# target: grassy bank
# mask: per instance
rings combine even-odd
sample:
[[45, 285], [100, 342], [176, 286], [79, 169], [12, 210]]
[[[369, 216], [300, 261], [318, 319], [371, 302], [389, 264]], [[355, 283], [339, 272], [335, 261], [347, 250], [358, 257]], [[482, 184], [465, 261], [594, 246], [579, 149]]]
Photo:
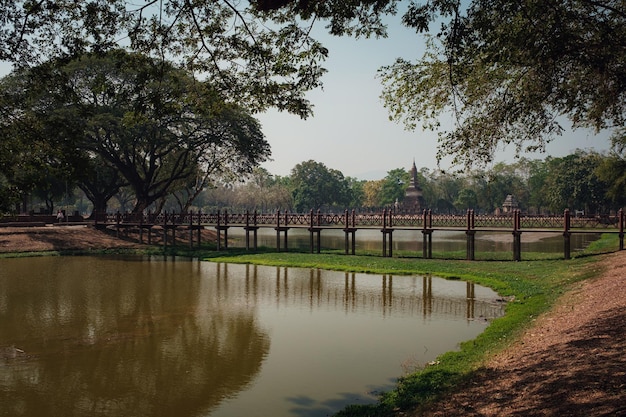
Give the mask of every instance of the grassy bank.
[[558, 298], [576, 282], [596, 276], [601, 272], [597, 266], [597, 261], [608, 248], [616, 248], [616, 236], [605, 235], [583, 252], [577, 253], [573, 260], [542, 259], [541, 254], [522, 262], [500, 261], [471, 261], [405, 258], [386, 258], [371, 256], [348, 256], [330, 253], [324, 254], [285, 253], [233, 254], [213, 254], [206, 259], [217, 262], [244, 263], [277, 266], [314, 268], [381, 274], [406, 275], [419, 275], [430, 274], [447, 278], [467, 280], [492, 288], [504, 297], [510, 297], [505, 316], [493, 321], [482, 334], [475, 339], [462, 344], [459, 351], [449, 352], [439, 357], [437, 363], [400, 379], [395, 389], [382, 395], [378, 404], [349, 406], [336, 415], [341, 417], [392, 416], [399, 410], [413, 409], [440, 398], [463, 382], [492, 355], [503, 349], [525, 330], [538, 315], [550, 309]]

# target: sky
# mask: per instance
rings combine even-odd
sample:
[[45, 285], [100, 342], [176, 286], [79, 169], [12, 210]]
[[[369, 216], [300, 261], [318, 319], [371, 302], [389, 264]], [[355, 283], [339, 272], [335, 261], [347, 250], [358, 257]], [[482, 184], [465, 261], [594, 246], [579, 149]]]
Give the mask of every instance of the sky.
[[[365, 180], [374, 180], [384, 178], [387, 172], [399, 168], [410, 169], [414, 160], [417, 168], [436, 169], [437, 137], [435, 132], [418, 130], [409, 132], [400, 124], [390, 121], [380, 98], [382, 87], [380, 80], [376, 78], [377, 70], [382, 66], [392, 64], [398, 56], [411, 60], [420, 58], [424, 52], [424, 37], [400, 25], [400, 16], [389, 19], [388, 37], [383, 39], [357, 39], [346, 37], [331, 37], [320, 24], [315, 35], [329, 50], [329, 57], [323, 65], [329, 71], [322, 77], [323, 89], [312, 90], [306, 97], [314, 106], [314, 115], [304, 120], [295, 115], [273, 111], [255, 115], [261, 123], [272, 152], [271, 159], [261, 165], [273, 175], [288, 176], [295, 165], [310, 160], [321, 162], [329, 168], [341, 171], [344, 175]], [[578, 130], [574, 132], [568, 131], [548, 145], [546, 153], [523, 154], [527, 157], [543, 159], [548, 155], [558, 157], [567, 155], [578, 149], [608, 150], [610, 145], [607, 133], [597, 136], [592, 131]], [[514, 149], [503, 149], [496, 157], [496, 162], [514, 162]], [[0, 62], [0, 76], [8, 73], [10, 67]], [[445, 115], [441, 123], [448, 124], [452, 121], [452, 115]], [[449, 162], [444, 160], [439, 168], [450, 169]]]
[[[367, 180], [381, 179], [390, 171], [397, 168], [410, 169], [414, 160], [417, 168], [437, 169], [437, 132], [417, 130], [411, 132], [404, 130], [403, 125], [390, 121], [381, 99], [382, 85], [376, 77], [377, 70], [382, 66], [391, 64], [399, 57], [412, 60], [420, 58], [424, 51], [424, 38], [399, 24], [399, 17], [389, 25], [389, 37], [385, 39], [361, 39], [320, 36], [330, 55], [324, 66], [329, 70], [322, 79], [324, 86], [323, 91], [313, 91], [307, 97], [314, 105], [314, 116], [304, 120], [294, 115], [272, 111], [257, 116], [263, 126], [263, 130], [272, 149], [272, 160], [262, 164], [271, 174], [287, 176], [295, 165], [310, 159], [323, 163], [329, 168], [340, 170], [344, 175]], [[578, 149], [609, 150], [610, 144], [607, 133], [597, 136], [592, 131], [578, 130], [556, 138], [547, 148], [547, 152], [521, 155], [530, 158], [544, 159], [548, 155], [558, 157], [567, 155]], [[496, 162], [515, 162], [513, 147], [498, 152]], [[442, 161], [441, 169], [450, 169], [449, 161]], [[447, 114], [442, 122], [452, 122], [452, 116]]]

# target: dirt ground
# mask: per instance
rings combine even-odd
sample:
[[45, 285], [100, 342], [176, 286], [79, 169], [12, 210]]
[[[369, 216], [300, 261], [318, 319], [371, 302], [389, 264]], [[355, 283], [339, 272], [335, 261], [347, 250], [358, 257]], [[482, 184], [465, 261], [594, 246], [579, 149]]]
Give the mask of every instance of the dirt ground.
[[414, 417], [455, 416], [578, 416], [582, 417], [611, 416], [626, 416], [626, 250], [606, 256], [599, 266], [604, 271], [599, 278], [581, 283], [572, 291], [564, 295], [554, 310], [538, 319], [519, 341], [487, 363], [466, 386], [425, 412], [417, 411], [405, 415]]
[[[138, 230], [132, 230], [127, 233], [122, 231], [119, 238], [116, 231], [111, 229], [99, 230], [92, 226], [78, 225], [62, 226], [30, 227], [19, 228], [15, 227], [0, 227], [0, 252], [27, 252], [102, 249], [129, 248], [138, 248], [147, 244], [148, 238], [147, 232], [143, 232], [143, 244], [141, 243]], [[180, 229], [176, 234], [177, 244], [189, 244], [189, 231]], [[156, 227], [152, 235], [152, 244], [163, 244], [163, 231]], [[216, 239], [215, 231], [203, 230], [201, 238], [203, 242]], [[194, 234], [194, 245], [197, 245], [197, 238]]]
[[[488, 361], [472, 380], [450, 397], [426, 411], [418, 410], [401, 415], [413, 417], [470, 416], [576, 416], [584, 417], [626, 416], [626, 250], [605, 256], [598, 266], [603, 272], [599, 278], [582, 282], [572, 291], [564, 295], [554, 310], [538, 319], [522, 338], [505, 351]], [[13, 252], [140, 247], [137, 232], [121, 239], [116, 237], [115, 231], [103, 232], [87, 226], [50, 226], [31, 228], [0, 228], [0, 252]], [[213, 231], [203, 231], [203, 240], [215, 238]], [[180, 242], [188, 242], [188, 233], [179, 232]], [[153, 242], [157, 242], [162, 238], [155, 234]]]

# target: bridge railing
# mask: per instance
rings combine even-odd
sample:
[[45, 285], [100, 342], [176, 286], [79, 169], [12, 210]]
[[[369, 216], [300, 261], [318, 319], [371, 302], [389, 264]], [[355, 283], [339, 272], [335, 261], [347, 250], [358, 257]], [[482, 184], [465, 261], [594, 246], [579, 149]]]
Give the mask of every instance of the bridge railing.
[[109, 213], [105, 216], [100, 215], [96, 217], [99, 223], [125, 225], [206, 225], [235, 226], [330, 227], [383, 228], [448, 229], [464, 229], [469, 230], [494, 228], [511, 229], [515, 228], [515, 217], [519, 219], [518, 229], [545, 229], [566, 230], [577, 229], [603, 230], [619, 229], [624, 216], [622, 209], [614, 215], [587, 217], [572, 217], [567, 210], [563, 216], [539, 216], [515, 214], [505, 215], [477, 215], [470, 209], [466, 215], [433, 214], [429, 211], [418, 214], [395, 213], [391, 210], [380, 213], [367, 213], [359, 214], [347, 210], [343, 213], [322, 213], [318, 212], [300, 213], [280, 212], [259, 214], [255, 212], [235, 213], [224, 212], [210, 213], [194, 212], [182, 213]]
[[[311, 211], [307, 213], [278, 212], [269, 214], [220, 212], [214, 213], [169, 213], [165, 212], [156, 214], [118, 213], [107, 215], [104, 219], [106, 223], [115, 225], [118, 232], [134, 227], [140, 227], [140, 242], [144, 228], [148, 228], [148, 241], [150, 242], [152, 226], [159, 225], [164, 229], [163, 240], [167, 246], [167, 232], [171, 231], [173, 242], [177, 226], [187, 226], [190, 231], [190, 243], [193, 247], [193, 232], [198, 232], [197, 239], [200, 243], [200, 229], [213, 226], [217, 231], [217, 249], [221, 247], [221, 233], [224, 232], [224, 246], [228, 246], [228, 228], [233, 227], [243, 227], [246, 231], [246, 249], [250, 247], [250, 230], [254, 235], [254, 248], [256, 248], [257, 230], [262, 227], [275, 229], [277, 233], [277, 250], [281, 251], [281, 234], [284, 234], [284, 251], [288, 246], [288, 230], [292, 228], [306, 228], [311, 232], [310, 245], [312, 253], [315, 245], [314, 234], [317, 234], [316, 252], [320, 253], [320, 234], [323, 229], [343, 229], [346, 235], [345, 253], [349, 253], [349, 242], [351, 234], [351, 253], [355, 252], [355, 232], [360, 229], [377, 229], [382, 230], [383, 256], [392, 256], [392, 240], [394, 230], [421, 230], [423, 234], [423, 253], [425, 258], [432, 257], [432, 236], [434, 231], [464, 231], [467, 239], [466, 260], [475, 260], [475, 240], [477, 232], [513, 232], [513, 260], [521, 260], [521, 237], [524, 231], [546, 232], [561, 231], [564, 242], [564, 258], [569, 259], [571, 255], [571, 235], [577, 233], [602, 232], [617, 233], [619, 237], [619, 249], [624, 250], [624, 233], [626, 222], [625, 212], [621, 209], [616, 215], [597, 217], [572, 217], [567, 209], [562, 216], [522, 216], [519, 209], [505, 215], [476, 215], [473, 210], [468, 210], [465, 215], [433, 215], [429, 209], [420, 214], [396, 213], [392, 210], [385, 210], [381, 213], [370, 213], [358, 214], [354, 211], [341, 213], [324, 213]], [[97, 222], [103, 218], [96, 215]]]

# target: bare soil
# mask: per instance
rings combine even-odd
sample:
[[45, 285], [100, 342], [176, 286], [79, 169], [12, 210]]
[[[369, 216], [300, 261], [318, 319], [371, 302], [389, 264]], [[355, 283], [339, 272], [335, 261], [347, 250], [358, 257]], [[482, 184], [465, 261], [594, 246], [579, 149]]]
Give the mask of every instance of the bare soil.
[[549, 313], [539, 318], [523, 336], [505, 351], [490, 360], [460, 390], [426, 410], [418, 410], [404, 415], [415, 416], [578, 416], [582, 417], [611, 416], [626, 416], [626, 250], [605, 256], [598, 266], [603, 272], [599, 278], [580, 283], [575, 289], [562, 296], [557, 306]]
[[[551, 312], [537, 319], [523, 337], [503, 352], [488, 360], [464, 386], [449, 397], [425, 410], [416, 410], [401, 415], [414, 417], [455, 416], [565, 416], [595, 417], [604, 416], [626, 416], [626, 250], [605, 256], [596, 266], [602, 271], [598, 278], [579, 283], [574, 289], [565, 294]], [[141, 247], [137, 230], [119, 239], [114, 231], [103, 231], [87, 226], [49, 226], [26, 228], [0, 228], [0, 252], [19, 252], [75, 250]], [[215, 232], [204, 230], [202, 240], [215, 239]], [[179, 232], [179, 243], [188, 241], [188, 233]], [[162, 236], [155, 232], [152, 243], [159, 243]]]
[[[119, 236], [116, 230], [112, 229], [99, 230], [92, 226], [82, 225], [56, 225], [41, 227], [0, 227], [0, 253], [15, 252], [71, 251], [78, 250], [93, 250], [127, 248], [139, 248], [147, 246], [148, 238], [147, 230], [141, 238], [138, 229], [120, 231]], [[189, 245], [189, 231], [180, 229], [176, 234], [177, 244]], [[163, 229], [155, 228], [152, 233], [151, 244], [163, 244]], [[210, 230], [201, 230], [201, 236], [202, 242], [215, 241], [216, 233]], [[194, 234], [194, 245], [197, 245], [197, 238]], [[171, 244], [171, 231], [168, 238]]]

